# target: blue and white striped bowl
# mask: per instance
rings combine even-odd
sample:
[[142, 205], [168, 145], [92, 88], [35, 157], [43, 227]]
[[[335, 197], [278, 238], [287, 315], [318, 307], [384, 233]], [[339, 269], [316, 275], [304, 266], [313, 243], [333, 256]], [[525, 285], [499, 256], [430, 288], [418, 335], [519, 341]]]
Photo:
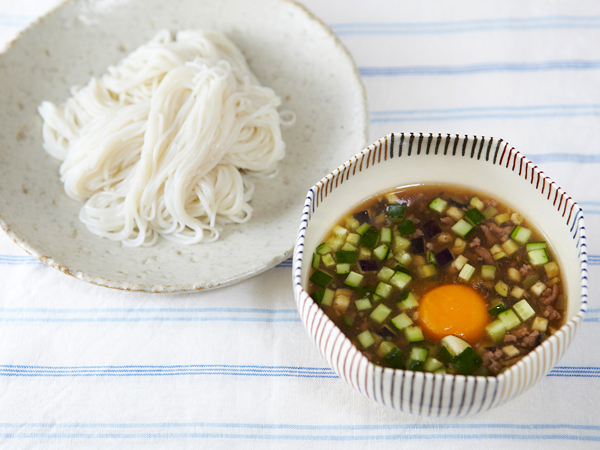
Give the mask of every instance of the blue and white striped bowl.
[[[369, 398], [398, 410], [419, 415], [445, 417], [470, 415], [494, 408], [525, 392], [544, 377], [565, 353], [582, 321], [587, 305], [587, 260], [584, 222], [581, 209], [560, 187], [524, 156], [502, 140], [465, 136], [410, 134], [389, 134], [355, 156], [318, 182], [308, 191], [293, 257], [293, 284], [297, 306], [304, 324], [311, 338], [332, 369], [346, 382]], [[322, 311], [305, 290], [311, 264], [311, 256], [332, 225], [357, 203], [376, 194], [403, 186], [424, 183], [444, 183], [468, 187], [491, 195], [519, 211], [535, 224], [551, 243], [562, 268], [563, 281], [569, 300], [566, 322], [562, 328], [511, 368], [496, 377], [446, 375], [390, 369], [372, 364]]]

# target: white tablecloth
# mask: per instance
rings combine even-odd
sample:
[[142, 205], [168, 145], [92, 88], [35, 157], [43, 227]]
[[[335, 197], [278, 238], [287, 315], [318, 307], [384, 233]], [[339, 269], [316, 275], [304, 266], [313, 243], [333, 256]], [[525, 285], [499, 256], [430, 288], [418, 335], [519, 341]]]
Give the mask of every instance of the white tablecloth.
[[[544, 380], [521, 397], [487, 413], [461, 419], [434, 419], [403, 414], [375, 403], [354, 392], [328, 368], [306, 334], [295, 309], [289, 261], [237, 286], [191, 295], [154, 295], [122, 292], [85, 284], [39, 263], [0, 233], [0, 448], [308, 448], [351, 448], [383, 446], [411, 449], [435, 448], [524, 449], [600, 448], [600, 353], [597, 346], [600, 329], [600, 185], [600, 3], [557, 1], [453, 2], [370, 0], [308, 0], [303, 3], [334, 30], [353, 55], [367, 90], [371, 121], [371, 141], [391, 132], [429, 132], [501, 137], [538, 164], [583, 206], [588, 233], [590, 302], [587, 315], [572, 348]], [[0, 0], [0, 45], [6, 44], [24, 28], [58, 4], [57, 0]]]

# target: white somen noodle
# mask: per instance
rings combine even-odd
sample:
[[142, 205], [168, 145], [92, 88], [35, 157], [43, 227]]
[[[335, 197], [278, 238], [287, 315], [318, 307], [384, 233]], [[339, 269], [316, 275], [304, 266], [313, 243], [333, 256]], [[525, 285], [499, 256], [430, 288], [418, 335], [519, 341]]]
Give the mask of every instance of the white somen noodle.
[[179, 31], [174, 40], [168, 31], [160, 31], [154, 39], [131, 53], [99, 79], [94, 78], [83, 88], [72, 87], [70, 97], [61, 107], [45, 101], [38, 108], [43, 120], [44, 150], [63, 161], [59, 172], [68, 196], [85, 201], [79, 215], [80, 220], [95, 234], [132, 246], [151, 245], [161, 236], [171, 241], [187, 244], [213, 241], [219, 237], [219, 230], [224, 223], [244, 223], [251, 217], [252, 209], [249, 204], [254, 188], [249, 174], [267, 176], [276, 173], [277, 163], [284, 157], [285, 145], [281, 137], [279, 112], [280, 100], [272, 89], [262, 86], [251, 72], [240, 50], [220, 32]]

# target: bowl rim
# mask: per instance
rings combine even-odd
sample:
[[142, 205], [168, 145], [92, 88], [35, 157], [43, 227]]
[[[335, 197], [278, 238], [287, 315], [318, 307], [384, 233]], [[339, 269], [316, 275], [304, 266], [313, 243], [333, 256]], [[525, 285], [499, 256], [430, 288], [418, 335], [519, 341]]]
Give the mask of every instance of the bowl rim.
[[[344, 344], [348, 344], [359, 353], [359, 364], [366, 364], [368, 370], [382, 369], [382, 373], [411, 374], [421, 383], [425, 381], [426, 376], [432, 376], [437, 379], [485, 380], [489, 383], [506, 387], [505, 379], [516, 376], [519, 371], [526, 369], [527, 363], [533, 361], [533, 354], [538, 358], [545, 352], [552, 353], [552, 347], [559, 345], [559, 334], [572, 337], [583, 320], [583, 316], [588, 309], [587, 260], [587, 247], [583, 211], [575, 201], [534, 163], [502, 139], [497, 139], [495, 150], [491, 149], [494, 137], [480, 137], [489, 140], [484, 162], [489, 162], [493, 152], [493, 163], [508, 167], [512, 161], [514, 171], [516, 162], [520, 161], [521, 167], [531, 171], [531, 178], [536, 172], [538, 185], [543, 181], [544, 185], [552, 186], [556, 191], [555, 197], [561, 196], [561, 203], [565, 200], [564, 212], [567, 212], [567, 204], [571, 204], [569, 211], [569, 221], [574, 213], [572, 231], [581, 233], [576, 244], [579, 248], [580, 278], [580, 299], [578, 312], [571, 317], [554, 333], [543, 342], [529, 352], [520, 360], [498, 375], [486, 375], [435, 374], [383, 367], [371, 362], [362, 353], [327, 315], [323, 313], [326, 323], [330, 323], [339, 330]], [[468, 135], [433, 133], [407, 133], [400, 132], [388, 134], [359, 152], [316, 183], [308, 190], [302, 214], [292, 261], [292, 280], [297, 307], [304, 320], [303, 309], [320, 308], [301, 285], [305, 232], [310, 220], [311, 213], [315, 210], [316, 192], [330, 192], [350, 176], [349, 168], [366, 160], [367, 164], [386, 163], [389, 151], [390, 161], [393, 157], [394, 140], [398, 137], [403, 141], [408, 141], [407, 153], [409, 157], [417, 139], [417, 155], [421, 150], [422, 141], [437, 139], [435, 152], [437, 156], [441, 140], [446, 139], [445, 155], [448, 148], [448, 142], [454, 138], [453, 155], [457, 150], [458, 141], [465, 139], [461, 155], [465, 156], [468, 139], [474, 139], [473, 150], [479, 136]], [[375, 152], [378, 146], [385, 149], [384, 160], [375, 161]], [[525, 391], [536, 382], [529, 381], [507, 400]], [[547, 373], [554, 365], [550, 365], [539, 377]], [[480, 149], [477, 159], [482, 159], [483, 153]], [[314, 342], [324, 358], [326, 359], [318, 344]], [[307, 303], [309, 307], [302, 307], [301, 302]], [[392, 142], [388, 151], [388, 141]]]

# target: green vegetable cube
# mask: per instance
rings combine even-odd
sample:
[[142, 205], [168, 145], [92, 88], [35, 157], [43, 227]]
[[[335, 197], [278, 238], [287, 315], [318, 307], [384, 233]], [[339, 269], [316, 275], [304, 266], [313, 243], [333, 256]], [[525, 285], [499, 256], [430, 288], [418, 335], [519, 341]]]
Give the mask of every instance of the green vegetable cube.
[[386, 306], [383, 304], [379, 304], [372, 312], [370, 315], [371, 319], [376, 322], [381, 323], [386, 319], [391, 312], [391, 309]]

